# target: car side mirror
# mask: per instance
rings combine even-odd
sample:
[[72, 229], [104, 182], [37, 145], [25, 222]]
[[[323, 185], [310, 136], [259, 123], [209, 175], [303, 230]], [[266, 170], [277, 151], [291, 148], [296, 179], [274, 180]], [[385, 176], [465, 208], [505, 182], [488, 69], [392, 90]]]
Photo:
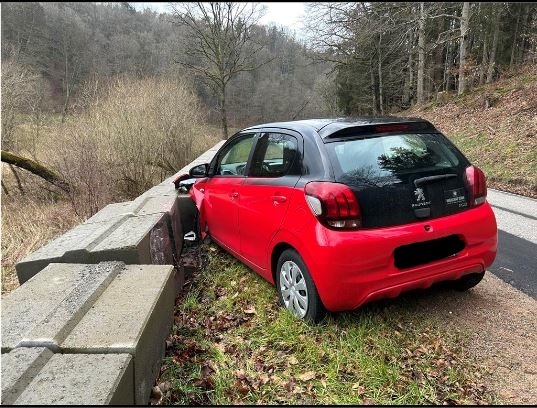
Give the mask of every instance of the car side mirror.
[[189, 170], [189, 175], [194, 178], [200, 178], [207, 177], [208, 173], [209, 164], [205, 163], [194, 167]]

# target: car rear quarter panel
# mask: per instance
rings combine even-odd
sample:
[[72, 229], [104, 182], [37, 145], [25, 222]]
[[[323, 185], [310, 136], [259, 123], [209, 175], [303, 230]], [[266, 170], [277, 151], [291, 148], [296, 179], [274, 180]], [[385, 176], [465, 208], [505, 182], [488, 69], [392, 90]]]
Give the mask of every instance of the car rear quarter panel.
[[[458, 278], [467, 273], [485, 270], [495, 259], [497, 243], [497, 228], [493, 212], [488, 203], [454, 215], [392, 227], [353, 231], [335, 231], [326, 228], [319, 223], [308, 208], [302, 191], [296, 189], [294, 198], [282, 227], [272, 242], [271, 249], [281, 242], [286, 242], [297, 250], [304, 260], [315, 283], [320, 296], [326, 308], [332, 311], [351, 310], [370, 300], [381, 297], [398, 295], [401, 291], [417, 287], [427, 287], [437, 281]], [[402, 270], [398, 269], [394, 266], [394, 250], [400, 246], [447, 236], [453, 234], [459, 235], [466, 243], [466, 248], [455, 256], [427, 264]]]

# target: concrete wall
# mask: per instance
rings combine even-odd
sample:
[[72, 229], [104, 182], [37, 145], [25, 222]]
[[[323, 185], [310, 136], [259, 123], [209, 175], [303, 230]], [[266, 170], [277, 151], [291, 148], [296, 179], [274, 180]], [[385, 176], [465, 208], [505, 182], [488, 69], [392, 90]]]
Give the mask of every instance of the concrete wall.
[[182, 287], [184, 277], [180, 260], [183, 244], [183, 234], [191, 230], [196, 209], [189, 196], [177, 194], [173, 184], [174, 179], [196, 165], [210, 161], [220, 146], [221, 142], [174, 175], [130, 202], [110, 204], [86, 221], [26, 257], [16, 267], [21, 286], [11, 293], [2, 297], [2, 336], [1, 340], [2, 362], [2, 404], [147, 404], [165, 351], [165, 341], [173, 322], [174, 299]]
[[178, 175], [187, 173], [190, 168], [202, 163], [209, 162], [223, 142], [221, 142], [177, 173], [133, 200], [128, 202], [110, 204], [86, 221], [27, 256], [16, 265], [17, 274], [21, 285], [51, 263], [96, 263], [104, 261], [122, 261], [128, 264], [178, 264], [183, 244], [183, 231], [188, 232], [192, 227], [192, 216], [195, 212], [195, 206], [188, 195], [177, 194], [173, 181]]

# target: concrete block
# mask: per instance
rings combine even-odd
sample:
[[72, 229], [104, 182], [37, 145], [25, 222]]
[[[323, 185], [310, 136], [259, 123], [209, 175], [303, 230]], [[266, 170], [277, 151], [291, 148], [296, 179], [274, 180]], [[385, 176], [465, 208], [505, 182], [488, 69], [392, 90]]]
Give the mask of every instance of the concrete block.
[[6, 354], [2, 354], [1, 361], [1, 392], [1, 405], [12, 405], [18, 397], [52, 356], [52, 352], [46, 348], [18, 348]]
[[169, 234], [173, 248], [174, 264], [177, 264], [177, 261], [181, 253], [183, 245], [183, 237], [182, 218], [181, 214], [182, 208], [180, 204], [181, 200], [179, 196], [175, 192], [171, 195], [153, 196], [145, 197], [136, 210], [136, 214], [139, 216], [155, 214], [167, 214], [167, 218], [169, 230]]
[[[167, 214], [170, 241], [172, 245], [172, 254], [173, 258], [170, 262], [166, 262], [166, 253], [162, 251], [160, 252], [164, 258], [161, 257], [158, 263], [162, 264], [169, 263], [175, 263], [182, 250], [183, 242], [183, 230], [181, 224], [181, 219], [179, 201], [179, 197], [175, 193], [171, 195], [153, 196], [139, 196], [135, 201], [121, 203], [111, 204], [107, 206], [84, 223], [91, 223], [111, 221], [127, 217], [134, 217], [159, 214], [163, 215]], [[125, 261], [125, 259], [120, 260]]]
[[113, 219], [119, 219], [124, 217], [124, 216], [132, 214], [133, 206], [132, 200], [127, 202], [115, 203], [110, 204], [106, 206], [83, 223], [85, 224], [89, 224], [109, 221]]
[[141, 197], [147, 197], [163, 195], [172, 195], [176, 194], [175, 190], [175, 186], [172, 181], [168, 183], [162, 183], [153, 187], [145, 192], [140, 196], [137, 199]]
[[54, 354], [33, 380], [15, 401], [14, 405], [132, 405], [134, 401], [133, 378], [133, 363], [131, 355], [127, 354]]
[[122, 261], [128, 264], [173, 264], [173, 260], [174, 250], [170, 234], [168, 223], [168, 215], [159, 213], [147, 215], [127, 218], [115, 229], [111, 233], [104, 237], [89, 250], [91, 255], [90, 259], [95, 262], [113, 259]]
[[173, 312], [175, 296], [174, 271], [172, 266], [145, 265], [141, 266], [130, 265], [124, 268], [61, 345], [62, 353], [81, 353], [85, 354], [96, 353], [127, 353], [133, 356], [134, 368], [135, 400], [136, 404], [147, 404], [151, 393], [151, 389], [158, 374], [165, 349], [165, 339], [169, 335], [173, 319]]
[[2, 353], [21, 346], [46, 347], [54, 351], [59, 349], [59, 345], [76, 325], [123, 267], [123, 263], [115, 262], [108, 262], [95, 265], [63, 264], [52, 264], [48, 266], [39, 274], [3, 298], [1, 314], [2, 326]]
[[116, 220], [112, 221], [78, 225], [66, 233], [50, 242], [36, 251], [30, 254], [17, 264], [16, 268], [19, 281], [22, 284], [44, 268], [50, 263], [54, 262], [73, 263], [91, 263], [88, 258], [87, 248], [92, 246], [98, 240], [105, 236], [118, 227], [121, 221]]
[[[90, 264], [105, 261], [122, 261], [129, 264], [173, 264], [180, 253], [182, 243], [182, 232], [178, 221], [172, 219], [168, 213], [155, 213], [138, 216], [117, 216], [107, 221], [82, 224], [69, 231], [28, 256], [16, 265], [19, 282], [24, 283], [50, 263], [83, 263]], [[177, 242], [173, 239], [173, 230], [181, 235]], [[174, 208], [174, 214], [179, 211]]]

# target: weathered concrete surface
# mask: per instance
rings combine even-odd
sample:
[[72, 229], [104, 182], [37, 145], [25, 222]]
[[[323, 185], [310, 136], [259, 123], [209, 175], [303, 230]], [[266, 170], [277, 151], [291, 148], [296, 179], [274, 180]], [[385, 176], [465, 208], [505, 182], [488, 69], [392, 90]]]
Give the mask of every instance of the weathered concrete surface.
[[[175, 298], [175, 268], [171, 265], [126, 265], [121, 262], [106, 262], [95, 265], [63, 264], [51, 264], [23, 285], [2, 299], [2, 352], [12, 351], [2, 356], [2, 383], [9, 387], [10, 403], [14, 400], [28, 382], [39, 370], [37, 357], [27, 353], [35, 353], [45, 347], [57, 353], [83, 355], [132, 355], [131, 378], [128, 383], [135, 397], [128, 403], [147, 404], [154, 381], [158, 374], [165, 347], [165, 341], [173, 322], [173, 310]], [[89, 376], [88, 370], [96, 370], [91, 374], [99, 379], [102, 373], [91, 364], [83, 374]], [[51, 400], [45, 399], [43, 403], [70, 403], [56, 395]], [[104, 400], [100, 392], [91, 396], [93, 403]], [[41, 403], [26, 394], [23, 403]], [[67, 359], [70, 365], [79, 363]], [[40, 390], [46, 386], [38, 385]], [[20, 360], [20, 364], [11, 363]]]
[[130, 405], [134, 403], [133, 375], [133, 362], [130, 354], [54, 354], [33, 380], [15, 401], [15, 405], [49, 405], [53, 404], [70, 405]]
[[38, 275], [11, 293], [3, 297], [1, 314], [2, 324], [2, 353], [19, 346], [47, 347], [52, 350], [56, 350], [72, 329], [90, 308], [122, 268], [124, 264], [116, 262], [108, 262], [96, 265], [62, 264], [51, 264]]
[[141, 266], [130, 265], [126, 267], [116, 278], [61, 345], [62, 353], [128, 353], [134, 357], [134, 382], [136, 391], [135, 400], [136, 404], [147, 404], [155, 380], [158, 375], [161, 360], [165, 350], [165, 340], [172, 326], [175, 291], [172, 267], [147, 265]]
[[1, 378], [1, 404], [6, 405], [12, 405], [15, 401], [52, 356], [52, 352], [46, 348], [19, 348], [2, 355], [1, 360], [2, 369]]
[[[128, 264], [174, 264], [181, 251], [182, 239], [180, 228], [168, 213], [149, 212], [142, 215], [120, 215], [112, 216], [107, 220], [86, 223], [79, 225], [28, 256], [16, 265], [18, 277], [21, 284], [25, 282], [51, 262], [72, 263], [96, 263], [104, 261], [122, 261]], [[173, 229], [181, 238], [176, 242], [173, 237]]]
[[[210, 161], [220, 146], [221, 142], [174, 175], [130, 202], [111, 204], [85, 222], [31, 254], [16, 266], [19, 280], [23, 286], [3, 298], [2, 319], [2, 403], [30, 404], [147, 404], [152, 385], [158, 373], [167, 335], [173, 322], [174, 287], [182, 288], [184, 273], [178, 261], [183, 245], [183, 220], [190, 231], [195, 208], [189, 196], [177, 194], [172, 181], [179, 175], [186, 173], [191, 167]], [[121, 262], [96, 263], [104, 260], [122, 261], [129, 263], [171, 264], [167, 266], [126, 266]]]
[[27, 256], [20, 262], [16, 266], [18, 278], [21, 284], [25, 282], [50, 263], [55, 262], [89, 263], [86, 248], [90, 246], [102, 236], [104, 236], [112, 230], [117, 227], [119, 220], [114, 222], [105, 222], [90, 224], [81, 224]]

